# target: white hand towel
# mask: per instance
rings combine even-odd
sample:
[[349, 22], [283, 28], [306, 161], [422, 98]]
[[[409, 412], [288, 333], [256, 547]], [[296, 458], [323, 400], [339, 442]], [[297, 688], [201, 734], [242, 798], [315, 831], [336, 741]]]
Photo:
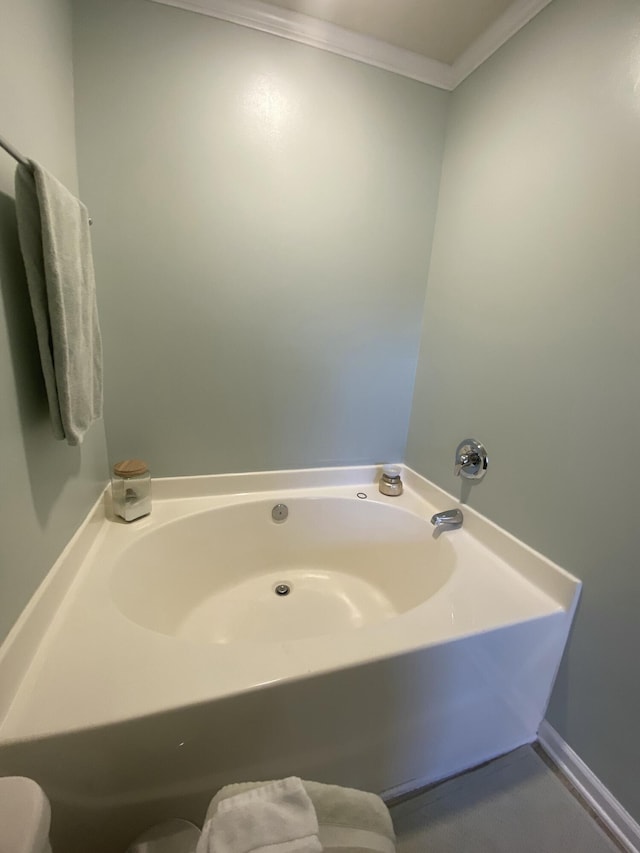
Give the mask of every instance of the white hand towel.
[[323, 853], [318, 836], [318, 823], [314, 807], [300, 779], [296, 777], [289, 778], [272, 782], [221, 801], [213, 814], [205, 824], [196, 853]]

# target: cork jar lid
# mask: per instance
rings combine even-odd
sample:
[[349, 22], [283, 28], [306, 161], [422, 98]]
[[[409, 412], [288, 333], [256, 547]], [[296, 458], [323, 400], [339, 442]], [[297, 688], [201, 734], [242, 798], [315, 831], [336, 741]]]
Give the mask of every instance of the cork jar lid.
[[113, 471], [114, 475], [124, 478], [139, 476], [146, 474], [149, 471], [147, 463], [139, 459], [131, 459], [118, 462], [113, 467]]

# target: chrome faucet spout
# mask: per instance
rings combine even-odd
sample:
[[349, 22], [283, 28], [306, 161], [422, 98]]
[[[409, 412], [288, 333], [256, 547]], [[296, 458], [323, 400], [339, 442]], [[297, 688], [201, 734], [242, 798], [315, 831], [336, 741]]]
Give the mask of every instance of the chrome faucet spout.
[[463, 514], [461, 510], [457, 508], [434, 514], [431, 519], [431, 523], [438, 529], [443, 529], [452, 530], [462, 527], [463, 521]]

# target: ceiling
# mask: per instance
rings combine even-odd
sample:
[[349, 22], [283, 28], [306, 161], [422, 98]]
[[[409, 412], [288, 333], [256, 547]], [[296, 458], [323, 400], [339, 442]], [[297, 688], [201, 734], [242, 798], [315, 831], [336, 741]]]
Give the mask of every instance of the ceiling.
[[328, 51], [448, 90], [453, 89], [552, 0], [268, 0], [151, 0], [153, 2], [185, 9], [258, 30]]
[[398, 47], [450, 65], [454, 63], [489, 26], [512, 5], [512, 0], [345, 0], [268, 0], [271, 5], [313, 17], [361, 34], [370, 36]]

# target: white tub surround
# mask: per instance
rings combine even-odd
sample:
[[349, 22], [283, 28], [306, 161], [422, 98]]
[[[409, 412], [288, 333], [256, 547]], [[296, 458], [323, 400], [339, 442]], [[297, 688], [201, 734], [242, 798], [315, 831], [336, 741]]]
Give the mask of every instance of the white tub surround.
[[[108, 519], [98, 506], [83, 535], [85, 557], [68, 572], [74, 545], [55, 568], [1, 652], [0, 679], [10, 670], [0, 737], [0, 768], [37, 778], [60, 808], [59, 833], [66, 850], [82, 849], [75, 827], [86, 826], [95, 851], [110, 849], [168, 811], [198, 821], [216, 789], [231, 781], [294, 774], [393, 794], [450, 775], [535, 738], [561, 657], [579, 591], [579, 582], [466, 507], [464, 528], [436, 535], [428, 520], [434, 512], [456, 506], [456, 501], [408, 469], [403, 469], [404, 495], [386, 498], [377, 491], [378, 469], [371, 467], [155, 480], [153, 514], [131, 525]], [[288, 506], [288, 520], [275, 524], [270, 511], [279, 502]], [[37, 630], [42, 634], [38, 649], [21, 638]], [[273, 589], [280, 581], [291, 585], [290, 595], [278, 597]], [[36, 616], [48, 609], [53, 614], [49, 626]], [[86, 549], [86, 530], [94, 531], [93, 547]], [[66, 576], [65, 595], [55, 578]]]

